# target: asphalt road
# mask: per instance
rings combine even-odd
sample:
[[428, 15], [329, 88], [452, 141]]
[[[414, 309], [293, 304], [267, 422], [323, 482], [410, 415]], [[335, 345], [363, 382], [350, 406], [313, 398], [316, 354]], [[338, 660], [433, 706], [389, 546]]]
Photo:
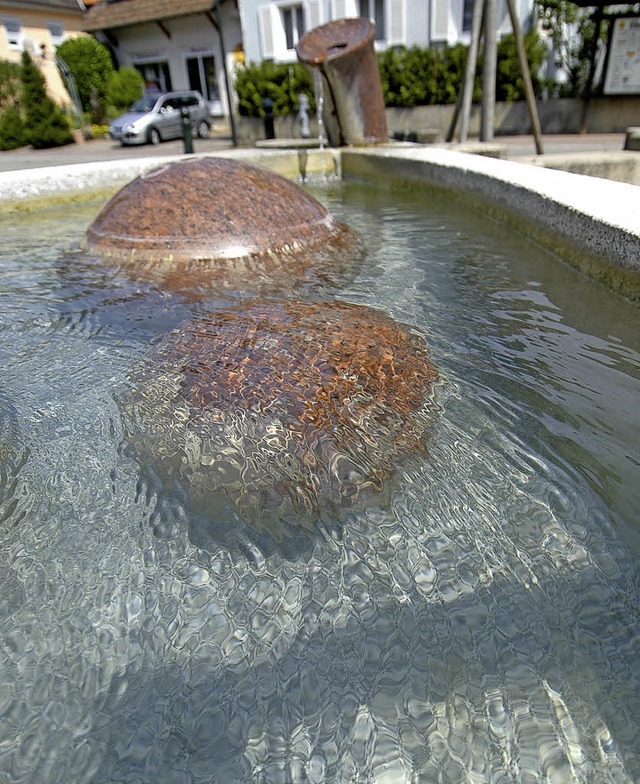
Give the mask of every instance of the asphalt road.
[[[145, 145], [125, 147], [108, 139], [97, 139], [82, 143], [42, 150], [37, 150], [27, 147], [16, 150], [0, 152], [0, 172], [70, 164], [144, 157], [180, 155], [185, 151], [182, 140], [161, 143], [157, 146]], [[626, 134], [584, 134], [580, 135], [549, 135], [543, 137], [544, 154], [557, 154], [578, 152], [623, 151]], [[495, 138], [495, 144], [506, 148], [507, 158], [513, 158], [535, 155], [535, 148], [533, 136], [500, 136]], [[233, 148], [231, 137], [215, 134], [207, 140], [193, 139], [194, 153], [214, 152]]]

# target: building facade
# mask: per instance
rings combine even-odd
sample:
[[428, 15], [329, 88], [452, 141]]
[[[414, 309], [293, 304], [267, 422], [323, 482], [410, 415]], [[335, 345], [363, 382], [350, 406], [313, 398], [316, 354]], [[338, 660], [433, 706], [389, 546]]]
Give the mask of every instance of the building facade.
[[[269, 59], [279, 62], [290, 62], [296, 60], [295, 45], [304, 32], [334, 19], [359, 16], [369, 17], [376, 26], [376, 49], [398, 46], [422, 46], [469, 43], [473, 10], [473, 0], [240, 0], [239, 4], [244, 40], [245, 55], [249, 62], [258, 62]], [[508, 15], [506, 0], [499, 0], [498, 34], [510, 33], [511, 23]], [[526, 29], [530, 19], [534, 0], [515, 0], [520, 20]]]
[[148, 87], [164, 90], [181, 89], [196, 89], [210, 102], [213, 114], [228, 114], [228, 102], [225, 73], [231, 71], [236, 58], [242, 50], [242, 33], [236, 0], [121, 0], [117, 2], [102, 0], [86, 10], [83, 26], [85, 30], [109, 47], [118, 66], [134, 66], [140, 70]]
[[55, 48], [67, 38], [84, 34], [82, 29], [84, 6], [75, 0], [24, 0], [20, 2], [0, 1], [0, 59], [16, 63], [20, 62], [23, 51], [27, 51], [40, 68], [45, 78], [48, 92], [52, 99], [61, 104], [70, 104], [70, 98], [60, 76], [55, 57]]

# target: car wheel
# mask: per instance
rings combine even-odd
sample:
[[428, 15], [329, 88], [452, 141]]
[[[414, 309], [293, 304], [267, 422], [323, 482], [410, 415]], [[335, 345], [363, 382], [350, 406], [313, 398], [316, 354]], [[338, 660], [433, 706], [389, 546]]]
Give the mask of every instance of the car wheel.
[[198, 124], [197, 129], [197, 136], [202, 139], [208, 138], [210, 133], [210, 127], [208, 123], [203, 120]]
[[155, 128], [150, 128], [148, 132], [148, 140], [149, 144], [154, 145], [158, 145], [161, 141], [161, 137], [159, 131]]

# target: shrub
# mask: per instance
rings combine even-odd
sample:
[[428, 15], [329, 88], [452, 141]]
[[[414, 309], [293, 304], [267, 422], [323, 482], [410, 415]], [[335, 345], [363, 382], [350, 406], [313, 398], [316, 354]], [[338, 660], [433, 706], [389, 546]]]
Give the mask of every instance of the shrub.
[[315, 105], [312, 81], [308, 69], [300, 63], [288, 65], [265, 61], [259, 64], [248, 64], [237, 69], [235, 83], [240, 115], [258, 117], [263, 116], [262, 101], [266, 98], [273, 100], [273, 112], [277, 115], [297, 114], [298, 109], [298, 96], [302, 91], [309, 95], [311, 110], [315, 112]]
[[[463, 81], [468, 49], [464, 44], [440, 49], [415, 46], [408, 49], [401, 47], [385, 51], [379, 55], [379, 63], [385, 106], [408, 108], [419, 105], [442, 104], [454, 103], [457, 99]], [[479, 68], [474, 85], [474, 100], [479, 99], [480, 91]]]
[[26, 138], [24, 124], [18, 108], [14, 105], [8, 105], [0, 114], [0, 150], [11, 150], [23, 146], [26, 142]]
[[56, 53], [66, 64], [71, 72], [75, 81], [83, 111], [90, 112], [93, 122], [101, 122], [106, 114], [106, 109], [108, 90], [108, 82], [114, 71], [112, 60], [108, 49], [93, 38], [88, 36], [78, 36], [66, 40], [57, 48]]
[[110, 76], [107, 86], [107, 96], [109, 104], [114, 107], [117, 111], [122, 111], [130, 107], [136, 100], [142, 96], [144, 88], [144, 80], [140, 72], [135, 68], [131, 66], [124, 66]]
[[[502, 39], [498, 44], [497, 59], [497, 70], [496, 99], [503, 101], [525, 100], [524, 82], [517, 55], [514, 35], [510, 34]], [[525, 44], [534, 92], [537, 96], [541, 93], [544, 82], [539, 76], [541, 68], [547, 57], [547, 48], [536, 31], [532, 30], [525, 35]]]
[[68, 119], [64, 111], [47, 96], [44, 77], [32, 60], [27, 51], [22, 53], [22, 101], [26, 117], [26, 139], [33, 147], [40, 148], [64, 145], [72, 141]]
[[21, 85], [20, 77], [21, 73], [21, 66], [17, 63], [0, 60], [0, 110], [8, 106], [17, 104], [19, 101]]

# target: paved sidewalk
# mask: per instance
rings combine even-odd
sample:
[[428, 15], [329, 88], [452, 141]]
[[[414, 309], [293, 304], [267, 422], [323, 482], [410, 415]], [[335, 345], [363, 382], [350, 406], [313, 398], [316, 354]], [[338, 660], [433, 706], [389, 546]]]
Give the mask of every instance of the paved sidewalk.
[[[0, 152], [0, 172], [28, 169], [68, 164], [162, 156], [183, 155], [184, 147], [182, 140], [166, 142], [156, 146], [146, 145], [123, 147], [109, 139], [99, 139], [77, 144], [43, 150], [35, 150], [27, 147], [16, 150]], [[544, 135], [543, 144], [545, 154], [557, 154], [578, 152], [623, 151], [625, 134]], [[533, 136], [496, 136], [494, 143], [506, 149], [508, 159], [536, 155]], [[200, 153], [231, 149], [233, 145], [230, 136], [214, 135], [208, 140], [193, 139], [194, 153]]]
[[[124, 147], [108, 138], [101, 138], [78, 144], [71, 144], [60, 147], [38, 150], [26, 147], [15, 150], [0, 152], [0, 172], [29, 169], [70, 164], [164, 156], [181, 155], [185, 152], [182, 139], [162, 143], [158, 145], [137, 145]], [[207, 140], [193, 139], [193, 153], [200, 153], [231, 149], [233, 145], [230, 137], [222, 136], [213, 136]]]

